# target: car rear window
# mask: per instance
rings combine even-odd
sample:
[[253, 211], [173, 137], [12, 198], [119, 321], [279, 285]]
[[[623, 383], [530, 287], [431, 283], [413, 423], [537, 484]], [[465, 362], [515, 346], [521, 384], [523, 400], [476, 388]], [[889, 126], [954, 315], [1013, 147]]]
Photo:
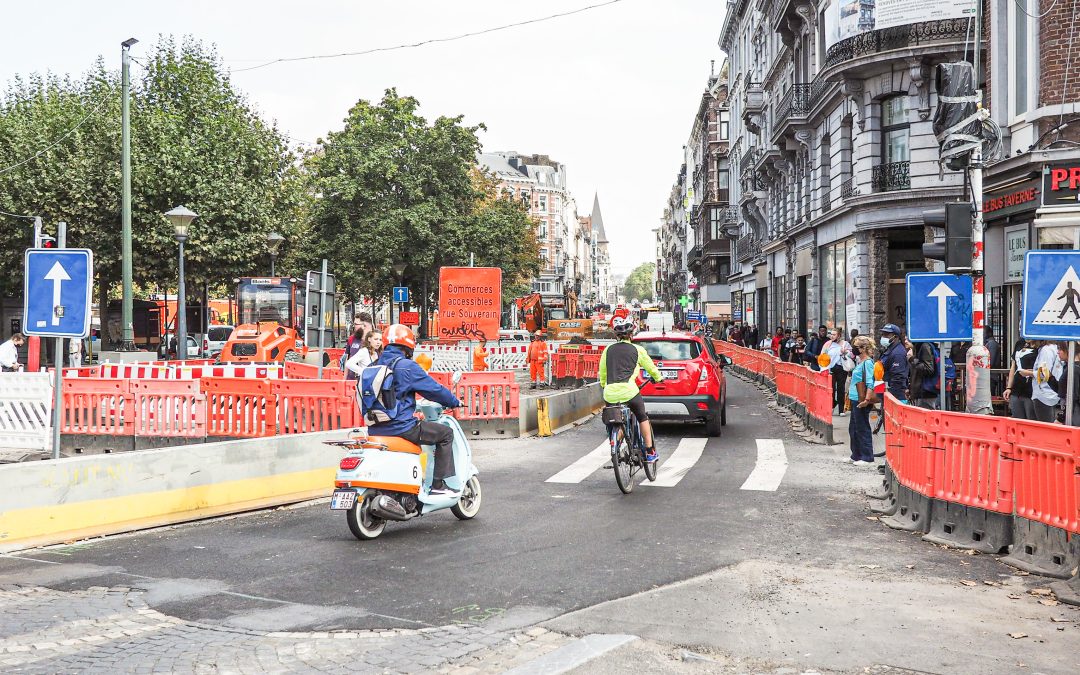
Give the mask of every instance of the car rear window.
[[212, 341], [227, 341], [233, 329], [232, 327], [210, 327], [208, 335], [208, 339]]
[[650, 340], [637, 342], [642, 345], [650, 357], [655, 361], [690, 360], [697, 358], [701, 351], [700, 346], [696, 341], [680, 340]]

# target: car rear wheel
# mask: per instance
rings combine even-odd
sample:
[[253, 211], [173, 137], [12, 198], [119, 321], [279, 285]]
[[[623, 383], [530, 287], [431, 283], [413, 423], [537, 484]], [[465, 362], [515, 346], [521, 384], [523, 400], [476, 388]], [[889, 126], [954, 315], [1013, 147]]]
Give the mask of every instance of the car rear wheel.
[[727, 426], [726, 413], [726, 400], [721, 409], [720, 414], [721, 426]]
[[721, 436], [722, 432], [723, 419], [722, 414], [722, 409], [706, 420], [706, 426], [707, 434], [711, 437], [717, 437]]

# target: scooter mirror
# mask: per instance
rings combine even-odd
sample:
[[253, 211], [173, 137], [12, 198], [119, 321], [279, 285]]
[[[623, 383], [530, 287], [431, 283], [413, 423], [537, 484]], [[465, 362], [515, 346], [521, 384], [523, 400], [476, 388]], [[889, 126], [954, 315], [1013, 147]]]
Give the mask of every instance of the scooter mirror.
[[462, 379], [463, 373], [462, 371], [455, 371], [452, 377], [452, 383], [456, 386], [460, 381]]

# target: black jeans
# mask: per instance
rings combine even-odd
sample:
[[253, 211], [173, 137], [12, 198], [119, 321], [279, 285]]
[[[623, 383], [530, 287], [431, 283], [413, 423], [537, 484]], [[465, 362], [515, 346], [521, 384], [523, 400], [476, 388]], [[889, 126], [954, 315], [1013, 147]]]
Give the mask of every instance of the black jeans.
[[837, 408], [838, 413], [844, 412], [845, 403], [848, 399], [848, 392], [846, 386], [848, 374], [842, 367], [835, 367], [831, 369], [833, 388], [833, 393], [834, 403]]
[[408, 431], [399, 436], [417, 445], [435, 444], [435, 454], [433, 474], [433, 480], [442, 480], [456, 473], [453, 452], [453, 430], [446, 425], [423, 421]]

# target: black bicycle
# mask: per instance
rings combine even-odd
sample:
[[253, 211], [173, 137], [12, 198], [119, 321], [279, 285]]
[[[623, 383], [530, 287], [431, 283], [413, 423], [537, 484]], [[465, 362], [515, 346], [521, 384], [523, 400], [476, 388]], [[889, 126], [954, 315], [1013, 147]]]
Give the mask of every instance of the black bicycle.
[[635, 475], [642, 469], [649, 481], [655, 481], [657, 473], [657, 461], [647, 461], [645, 447], [638, 420], [628, 406], [623, 404], [605, 406], [602, 413], [602, 419], [607, 429], [612, 457], [612, 466], [619, 489], [625, 494], [629, 494], [634, 486]]

